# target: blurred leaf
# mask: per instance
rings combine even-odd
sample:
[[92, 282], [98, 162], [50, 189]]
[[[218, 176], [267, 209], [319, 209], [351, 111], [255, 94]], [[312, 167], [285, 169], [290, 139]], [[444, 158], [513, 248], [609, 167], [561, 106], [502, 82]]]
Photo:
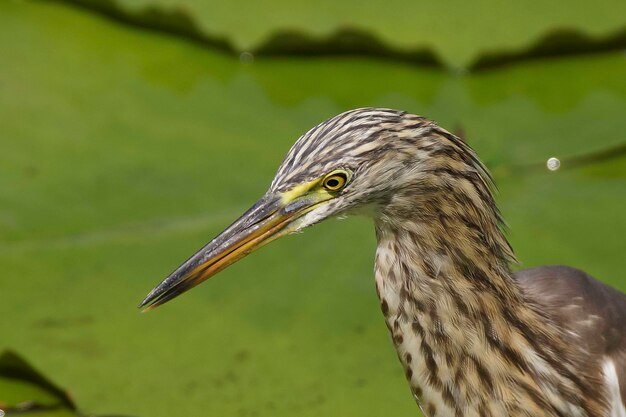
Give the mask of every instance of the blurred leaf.
[[618, 0], [600, 0], [591, 7], [584, 0], [537, 2], [529, 0], [510, 2], [491, 0], [468, 2], [458, 0], [438, 1], [388, 1], [378, 0], [363, 2], [320, 0], [313, 2], [295, 2], [285, 0], [229, 2], [191, 0], [59, 0], [69, 4], [75, 4], [142, 27], [152, 27], [228, 50], [294, 54], [341, 53], [351, 52], [433, 64], [443, 63], [454, 68], [467, 68], [474, 65], [483, 67], [526, 57], [623, 48], [626, 44], [626, 3]]
[[69, 416], [74, 416], [75, 406], [67, 393], [55, 385], [15, 353], [10, 351], [4, 351], [0, 356], [0, 408], [9, 416], [16, 414], [27, 416], [33, 413], [40, 417]]
[[275, 59], [244, 63], [170, 37], [140, 31], [53, 3], [0, 2], [0, 147], [0, 291], [1, 343], [36, 361], [41, 370], [72, 391], [82, 408], [99, 414], [117, 412], [142, 416], [414, 416], [416, 409], [377, 306], [372, 275], [374, 239], [371, 222], [361, 219], [321, 224], [301, 236], [284, 239], [227, 270], [208, 283], [154, 313], [140, 315], [134, 307], [161, 278], [236, 217], [266, 189], [285, 152], [302, 132], [324, 119], [348, 108], [367, 106], [398, 107], [433, 118], [450, 129], [459, 129], [494, 170], [502, 193], [499, 200], [510, 225], [512, 242], [524, 264], [561, 263], [576, 265], [624, 290], [621, 236], [614, 231], [625, 229], [624, 157], [551, 173], [539, 168], [520, 172], [516, 167], [541, 163], [551, 156], [579, 156], [621, 145], [626, 129], [626, 58], [622, 53], [539, 62], [461, 77], [368, 59]]

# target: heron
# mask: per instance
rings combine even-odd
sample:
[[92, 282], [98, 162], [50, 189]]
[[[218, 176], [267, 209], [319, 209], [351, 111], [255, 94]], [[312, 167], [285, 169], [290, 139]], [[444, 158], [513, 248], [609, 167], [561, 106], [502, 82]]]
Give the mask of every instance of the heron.
[[372, 217], [377, 241], [374, 277], [380, 307], [414, 398], [426, 417], [566, 417], [626, 417], [626, 296], [578, 269], [562, 266], [545, 266], [512, 272], [516, 257], [504, 233], [503, 220], [495, 201], [493, 179], [472, 148], [463, 140], [427, 119], [404, 111], [379, 108], [364, 108], [348, 111], [320, 123], [301, 136], [287, 154], [265, 195], [236, 221], [187, 260], [148, 294], [139, 308], [150, 309], [167, 302], [269, 242], [332, 217], [354, 214]]

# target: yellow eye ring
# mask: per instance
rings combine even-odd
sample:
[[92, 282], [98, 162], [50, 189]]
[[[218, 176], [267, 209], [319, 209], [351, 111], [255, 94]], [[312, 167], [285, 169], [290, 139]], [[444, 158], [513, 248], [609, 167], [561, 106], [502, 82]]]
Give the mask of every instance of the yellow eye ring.
[[347, 174], [343, 172], [336, 172], [329, 175], [323, 180], [322, 184], [325, 189], [329, 191], [334, 192], [341, 190], [346, 184], [348, 180]]

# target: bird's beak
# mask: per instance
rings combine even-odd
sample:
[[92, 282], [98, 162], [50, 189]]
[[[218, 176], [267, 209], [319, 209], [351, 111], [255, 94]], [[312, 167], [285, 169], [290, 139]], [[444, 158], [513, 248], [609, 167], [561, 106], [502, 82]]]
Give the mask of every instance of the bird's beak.
[[324, 200], [313, 196], [302, 195], [296, 196], [292, 193], [279, 194], [275, 193], [268, 193], [255, 204], [230, 226], [191, 257], [149, 293], [138, 307], [146, 310], [150, 310], [172, 299], [204, 281], [238, 260], [264, 245], [276, 239], [297, 229], [296, 220], [320, 204]]

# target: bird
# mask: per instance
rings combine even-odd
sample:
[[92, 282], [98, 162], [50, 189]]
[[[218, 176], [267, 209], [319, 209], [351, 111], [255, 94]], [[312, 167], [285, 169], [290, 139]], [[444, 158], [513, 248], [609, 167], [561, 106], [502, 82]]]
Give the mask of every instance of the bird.
[[414, 399], [425, 417], [626, 417], [626, 295], [575, 268], [563, 266], [544, 266], [512, 272], [518, 261], [506, 237], [504, 220], [495, 202], [495, 185], [489, 172], [468, 143], [428, 119], [408, 112], [382, 108], [360, 108], [339, 114], [315, 126], [299, 138], [287, 154], [265, 195], [238, 219], [186, 261], [149, 293], [139, 307], [145, 310], [164, 304], [269, 242], [332, 217], [361, 214], [373, 219], [377, 243], [374, 269], [375, 285], [380, 307]]

